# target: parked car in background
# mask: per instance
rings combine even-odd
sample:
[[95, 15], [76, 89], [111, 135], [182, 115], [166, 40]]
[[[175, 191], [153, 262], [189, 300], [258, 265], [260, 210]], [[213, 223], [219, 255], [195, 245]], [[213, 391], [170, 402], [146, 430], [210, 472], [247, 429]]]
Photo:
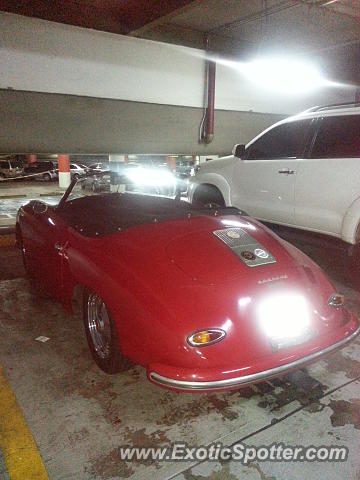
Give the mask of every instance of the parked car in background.
[[97, 163], [89, 165], [89, 170], [93, 170], [98, 171], [100, 172], [105, 171], [108, 169], [108, 164], [103, 163], [99, 162], [101, 163]]
[[71, 178], [74, 179], [74, 178], [77, 179], [84, 175], [87, 171], [88, 169], [89, 168], [84, 165], [75, 163], [70, 163], [70, 170]]
[[340, 238], [351, 244], [359, 244], [360, 237], [360, 104], [340, 104], [314, 108], [273, 125], [244, 146], [238, 145], [234, 147], [233, 155], [201, 165], [190, 183], [189, 190], [190, 201], [238, 206], [260, 220], [321, 233]]
[[103, 170], [93, 169], [89, 170], [90, 175], [87, 176], [82, 184], [82, 188], [86, 190], [90, 190], [94, 192], [106, 191], [110, 191], [111, 179], [115, 178], [125, 191], [154, 195], [160, 195], [170, 197], [174, 197], [177, 192], [177, 180], [175, 176], [167, 166], [154, 166], [147, 164], [144, 165], [135, 163], [116, 162], [109, 164], [109, 169]]
[[16, 236], [27, 274], [83, 320], [90, 350], [97, 365], [107, 373], [118, 373], [128, 366], [130, 360], [145, 367], [149, 380], [159, 386], [185, 392], [230, 390], [282, 375], [295, 369], [299, 369], [343, 347], [359, 334], [360, 328], [356, 315], [346, 308], [343, 295], [338, 294], [324, 272], [304, 254], [279, 238], [262, 224], [236, 208], [212, 208], [168, 198], [135, 194], [103, 193], [99, 195], [90, 194], [78, 187], [84, 179], [72, 183], [57, 206], [34, 200], [21, 207], [16, 222]]
[[0, 179], [15, 178], [22, 176], [24, 172], [23, 166], [22, 162], [16, 159], [12, 158], [6, 158], [0, 160]]
[[194, 172], [195, 161], [192, 159], [185, 159], [181, 158], [176, 161], [176, 174], [180, 177], [185, 178], [191, 176]]
[[194, 175], [195, 171], [195, 163], [193, 159], [180, 158], [176, 160], [176, 166], [175, 175], [177, 179], [177, 190], [179, 194], [186, 194], [188, 189], [189, 181], [190, 176]]
[[[81, 184], [81, 189], [95, 192], [99, 192], [110, 191], [110, 174], [103, 175], [105, 174], [100, 175], [100, 171], [94, 174], [85, 177]], [[94, 169], [90, 172], [95, 172], [96, 170]]]
[[38, 180], [49, 181], [54, 180], [58, 178], [58, 166], [56, 162], [52, 161], [38, 161], [27, 165], [24, 169], [24, 175], [30, 177], [28, 178]]

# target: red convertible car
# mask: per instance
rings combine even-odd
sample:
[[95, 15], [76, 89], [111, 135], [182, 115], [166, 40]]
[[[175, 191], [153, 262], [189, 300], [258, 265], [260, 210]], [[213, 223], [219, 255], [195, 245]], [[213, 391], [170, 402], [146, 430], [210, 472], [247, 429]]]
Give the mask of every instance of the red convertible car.
[[180, 200], [111, 191], [107, 193], [91, 194], [79, 188], [81, 181], [74, 181], [56, 207], [32, 200], [18, 211], [16, 228], [17, 241], [22, 251], [25, 266], [29, 275], [44, 286], [72, 312], [81, 313], [91, 353], [100, 368], [109, 374], [121, 371], [131, 361], [146, 367], [149, 381], [167, 388], [188, 392], [229, 390], [281, 375], [291, 370], [300, 368], [344, 346], [359, 334], [359, 324], [354, 314], [345, 307], [343, 296], [337, 293], [324, 272], [305, 255], [257, 221], [235, 208], [212, 205], [204, 206], [192, 205]]

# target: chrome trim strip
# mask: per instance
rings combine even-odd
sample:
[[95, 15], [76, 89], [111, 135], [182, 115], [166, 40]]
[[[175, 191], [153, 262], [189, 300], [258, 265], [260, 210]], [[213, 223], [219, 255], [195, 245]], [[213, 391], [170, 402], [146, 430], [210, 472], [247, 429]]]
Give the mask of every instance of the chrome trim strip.
[[345, 345], [354, 339], [360, 332], [360, 325], [352, 334], [344, 338], [338, 342], [327, 347], [319, 351], [297, 360], [290, 363], [286, 364], [267, 370], [244, 376], [222, 380], [210, 381], [187, 381], [174, 379], [163, 376], [151, 371], [148, 377], [155, 382], [164, 385], [186, 389], [199, 390], [214, 389], [218, 389], [240, 385], [257, 381], [271, 376], [275, 376], [281, 373], [294, 368], [300, 367], [304, 364], [312, 361]]

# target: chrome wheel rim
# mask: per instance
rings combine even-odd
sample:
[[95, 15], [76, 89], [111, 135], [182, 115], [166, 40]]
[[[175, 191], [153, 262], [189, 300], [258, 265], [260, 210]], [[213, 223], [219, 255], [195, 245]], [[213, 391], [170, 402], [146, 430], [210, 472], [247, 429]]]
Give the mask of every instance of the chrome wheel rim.
[[108, 357], [110, 353], [111, 337], [111, 330], [110, 321], [106, 307], [102, 299], [97, 294], [93, 293], [89, 295], [87, 305], [87, 316], [88, 328], [93, 346], [95, 351], [100, 358], [104, 359]]

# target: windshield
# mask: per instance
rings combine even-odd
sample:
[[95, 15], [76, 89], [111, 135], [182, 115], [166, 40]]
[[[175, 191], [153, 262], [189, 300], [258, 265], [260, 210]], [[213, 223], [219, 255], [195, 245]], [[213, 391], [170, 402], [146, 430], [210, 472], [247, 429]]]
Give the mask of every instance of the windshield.
[[76, 198], [92, 195], [117, 192], [122, 193], [128, 192], [174, 198], [177, 194], [178, 190], [177, 179], [169, 169], [161, 167], [154, 168], [128, 164], [119, 168], [117, 172], [112, 172], [108, 171], [96, 173], [92, 173], [73, 182], [66, 195], [65, 201], [69, 201]]

